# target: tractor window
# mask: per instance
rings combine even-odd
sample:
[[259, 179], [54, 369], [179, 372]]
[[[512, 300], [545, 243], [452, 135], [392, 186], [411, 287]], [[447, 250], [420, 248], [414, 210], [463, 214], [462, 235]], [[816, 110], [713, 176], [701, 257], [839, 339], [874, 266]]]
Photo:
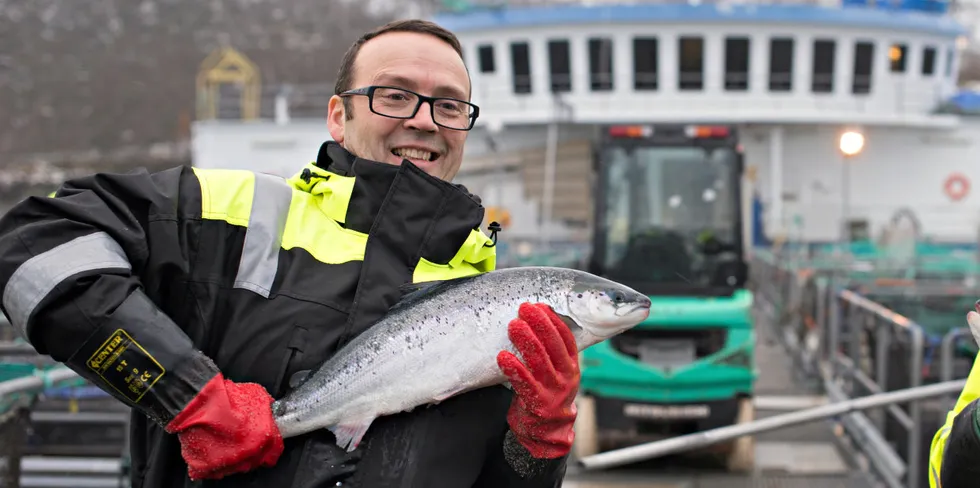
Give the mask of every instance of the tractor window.
[[661, 282], [686, 281], [693, 283], [711, 280], [707, 267], [720, 256], [717, 245], [734, 245], [737, 238], [739, 203], [735, 186], [738, 182], [736, 154], [730, 149], [718, 149], [710, 152], [698, 147], [640, 147], [627, 152], [627, 148], [613, 146], [607, 149], [603, 157], [605, 210], [603, 217], [603, 266], [610, 275], [624, 279]]

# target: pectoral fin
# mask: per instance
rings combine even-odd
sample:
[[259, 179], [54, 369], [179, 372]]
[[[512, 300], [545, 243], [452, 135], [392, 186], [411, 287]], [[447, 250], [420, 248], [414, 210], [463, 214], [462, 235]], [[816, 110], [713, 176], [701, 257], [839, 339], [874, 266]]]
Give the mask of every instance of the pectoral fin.
[[437, 404], [447, 399], [469, 390], [471, 388], [463, 387], [455, 387], [436, 394], [433, 398], [433, 403]]
[[350, 452], [357, 448], [370, 426], [374, 419], [373, 417], [366, 419], [353, 419], [350, 421], [338, 424], [327, 428], [336, 436], [337, 445], [345, 449]]

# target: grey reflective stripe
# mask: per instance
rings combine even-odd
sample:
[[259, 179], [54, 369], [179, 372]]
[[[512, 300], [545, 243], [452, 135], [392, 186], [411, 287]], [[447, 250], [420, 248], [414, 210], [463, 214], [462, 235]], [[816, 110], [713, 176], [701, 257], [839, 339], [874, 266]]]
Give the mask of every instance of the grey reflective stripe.
[[252, 203], [244, 245], [234, 286], [252, 291], [268, 299], [278, 268], [278, 258], [284, 229], [292, 196], [292, 189], [284, 179], [269, 175], [255, 173], [255, 180]]
[[26, 330], [28, 321], [38, 304], [60, 283], [67, 278], [83, 272], [116, 269], [131, 270], [131, 265], [120, 245], [106, 233], [102, 231], [80, 237], [33, 257], [20, 265], [10, 278], [3, 292], [3, 304], [14, 327], [26, 338]]

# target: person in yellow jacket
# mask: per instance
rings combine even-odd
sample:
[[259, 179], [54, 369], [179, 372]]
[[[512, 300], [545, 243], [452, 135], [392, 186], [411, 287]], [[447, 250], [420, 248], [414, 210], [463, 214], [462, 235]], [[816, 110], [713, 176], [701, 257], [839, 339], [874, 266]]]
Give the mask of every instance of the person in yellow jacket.
[[[578, 368], [524, 369], [520, 360], [500, 367], [513, 384], [532, 377], [535, 388], [486, 387], [461, 394], [435, 405], [377, 419], [356, 449], [348, 453], [325, 428], [283, 440], [272, 410], [273, 398], [281, 398], [350, 341], [372, 326], [403, 298], [403, 285], [454, 279], [496, 270], [496, 239], [482, 232], [485, 210], [478, 196], [453, 181], [462, 163], [465, 143], [480, 111], [469, 100], [472, 89], [457, 36], [430, 21], [405, 18], [361, 35], [343, 56], [325, 125], [330, 134], [313, 161], [302, 161], [290, 179], [246, 170], [177, 167], [157, 172], [101, 173], [66, 181], [52, 197], [28, 197], [0, 217], [0, 309], [14, 329], [39, 352], [61, 362], [132, 409], [129, 449], [131, 485], [142, 488], [343, 487], [550, 488], [561, 485], [574, 437], [574, 396], [579, 380]], [[577, 355], [551, 344], [563, 323], [544, 304], [516, 309], [509, 330], [527, 339], [514, 344], [523, 358], [577, 363]]]
[[[978, 403], [980, 396], [980, 360], [975, 360], [963, 389], [952, 411], [948, 412], [945, 423], [937, 432], [932, 441], [929, 460], [930, 468], [930, 488], [963, 488], [980, 486], [980, 421]], [[967, 322], [976, 341], [980, 343], [980, 300], [975, 306], [977, 312], [971, 311], [967, 314]]]

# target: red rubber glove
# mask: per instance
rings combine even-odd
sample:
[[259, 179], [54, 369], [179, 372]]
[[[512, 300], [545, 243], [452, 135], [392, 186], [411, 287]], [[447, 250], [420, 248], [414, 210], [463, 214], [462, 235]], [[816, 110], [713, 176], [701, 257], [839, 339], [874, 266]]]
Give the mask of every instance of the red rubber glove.
[[536, 459], [551, 459], [563, 456], [570, 452], [574, 438], [574, 423], [576, 415], [574, 400], [578, 390], [580, 378], [577, 346], [573, 335], [564, 322], [545, 304], [525, 304], [520, 305], [518, 317], [509, 323], [509, 338], [526, 361], [527, 367], [512, 353], [505, 351], [500, 352], [497, 357], [498, 366], [510, 379], [515, 395], [507, 416], [508, 424], [518, 440]]
[[191, 480], [210, 479], [219, 479], [232, 474], [249, 471], [258, 467], [275, 465], [283, 450], [283, 440], [274, 421], [271, 409], [273, 399], [262, 386], [254, 383], [236, 383], [225, 379], [220, 372], [207, 383], [204, 387], [166, 427], [166, 432], [178, 435]]

